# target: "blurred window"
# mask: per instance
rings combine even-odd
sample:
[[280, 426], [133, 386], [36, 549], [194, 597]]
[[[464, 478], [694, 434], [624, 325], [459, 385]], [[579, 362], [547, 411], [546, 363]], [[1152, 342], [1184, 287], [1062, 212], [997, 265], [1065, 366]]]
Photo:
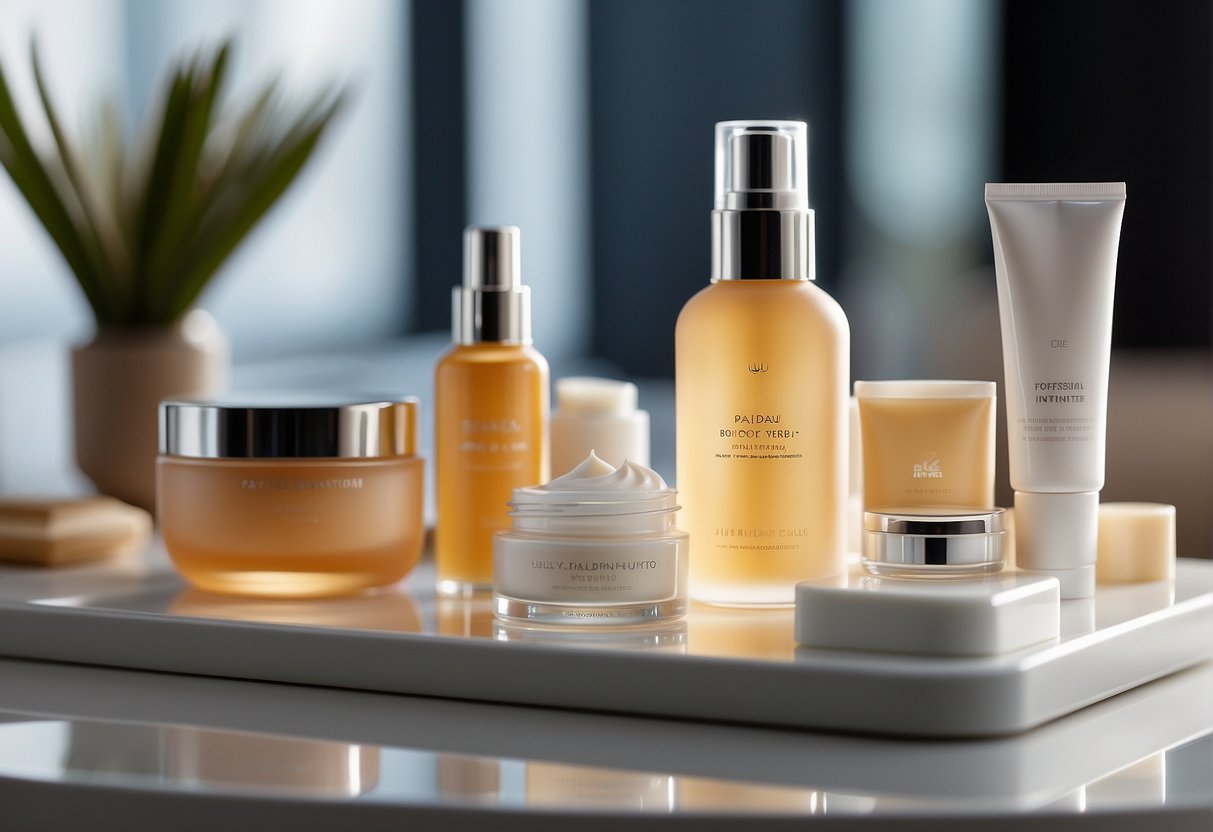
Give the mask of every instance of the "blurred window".
[[[168, 64], [193, 48], [236, 34], [232, 94], [281, 73], [288, 91], [310, 92], [333, 80], [351, 83], [354, 99], [300, 178], [216, 277], [200, 301], [229, 332], [238, 358], [331, 348], [400, 334], [412, 309], [409, 169], [409, 5], [391, 0], [346, 0], [340, 4], [318, 0], [207, 0], [127, 0], [8, 0], [0, 6], [0, 57], [21, 88], [19, 105], [30, 121], [41, 114], [28, 68], [29, 36], [38, 36], [55, 100], [74, 126], [92, 119], [101, 93], [119, 92], [129, 105], [132, 124], [140, 119]], [[0, 176], [0, 341], [39, 335], [81, 338], [90, 330], [90, 317], [73, 277], [7, 176]]]

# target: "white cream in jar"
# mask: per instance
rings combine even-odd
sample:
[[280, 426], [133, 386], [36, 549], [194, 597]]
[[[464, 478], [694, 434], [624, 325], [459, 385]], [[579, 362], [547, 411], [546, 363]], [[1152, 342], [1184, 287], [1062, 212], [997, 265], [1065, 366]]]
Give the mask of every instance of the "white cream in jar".
[[626, 460], [618, 469], [591, 454], [571, 471], [543, 485], [514, 489], [511, 505], [512, 528], [494, 535], [494, 610], [502, 619], [578, 625], [640, 624], [680, 617], [685, 613], [688, 535], [675, 528], [676, 492], [652, 469]]

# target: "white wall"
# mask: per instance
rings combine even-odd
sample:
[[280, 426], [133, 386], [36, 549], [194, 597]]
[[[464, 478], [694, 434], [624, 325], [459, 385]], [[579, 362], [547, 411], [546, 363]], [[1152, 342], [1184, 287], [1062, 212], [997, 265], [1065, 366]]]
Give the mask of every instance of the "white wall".
[[585, 0], [470, 0], [466, 16], [468, 175], [468, 207], [470, 224], [520, 226], [522, 233], [522, 281], [532, 287], [535, 343], [550, 357], [585, 354], [590, 342], [589, 145], [588, 9]]

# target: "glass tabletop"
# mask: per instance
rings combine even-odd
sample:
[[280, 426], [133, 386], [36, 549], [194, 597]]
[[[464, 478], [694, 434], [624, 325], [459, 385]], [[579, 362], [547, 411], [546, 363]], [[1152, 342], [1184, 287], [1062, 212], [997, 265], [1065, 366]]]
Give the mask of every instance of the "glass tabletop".
[[[593, 811], [639, 816], [692, 816], [696, 813], [891, 818], [906, 816], [1009, 815], [1213, 807], [1213, 664], [1206, 663], [1107, 699], [1023, 734], [967, 740], [907, 740], [459, 701], [429, 697], [0, 659], [0, 779], [10, 783], [100, 785], [163, 793], [490, 809], [505, 812]], [[301, 602], [227, 598], [191, 590], [154, 558], [117, 567], [50, 572], [2, 570], [0, 600], [25, 597], [45, 606], [88, 607], [225, 622], [350, 629], [478, 641], [518, 641], [581, 650], [628, 650], [786, 663], [804, 660], [792, 639], [792, 610], [753, 611], [695, 608], [684, 622], [658, 627], [576, 633], [506, 625], [494, 619], [490, 598], [435, 598], [427, 565], [390, 591], [358, 598]], [[1166, 586], [1102, 594], [1099, 605], [1071, 607], [1064, 639], [1172, 604], [1175, 592]], [[695, 692], [681, 689], [657, 694], [685, 698]]]
[[814, 787], [691, 775], [658, 769], [605, 767], [505, 756], [473, 755], [394, 745], [358, 743], [171, 724], [139, 724], [80, 719], [42, 719], [0, 711], [0, 778], [119, 787], [146, 791], [244, 795], [265, 798], [463, 807], [476, 806], [508, 811], [542, 810], [603, 811], [626, 814], [749, 814], [923, 816], [1014, 813], [1071, 813], [1209, 806], [1213, 789], [1213, 733], [1153, 753], [1082, 785], [1058, 784], [1065, 790], [993, 799], [990, 794], [927, 794], [914, 788], [913, 776], [900, 788], [866, 790], [828, 785]]

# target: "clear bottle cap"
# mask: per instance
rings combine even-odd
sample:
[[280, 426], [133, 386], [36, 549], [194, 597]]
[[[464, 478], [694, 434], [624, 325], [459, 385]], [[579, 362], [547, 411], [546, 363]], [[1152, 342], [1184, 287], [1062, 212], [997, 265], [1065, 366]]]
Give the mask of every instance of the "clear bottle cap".
[[520, 229], [515, 226], [486, 227], [470, 226], [464, 230], [464, 269], [463, 284], [464, 288], [486, 291], [507, 291], [521, 286], [520, 273]]
[[808, 134], [806, 122], [797, 121], [741, 120], [716, 123], [715, 150], [715, 188], [714, 209], [719, 210], [773, 209], [808, 211]]

